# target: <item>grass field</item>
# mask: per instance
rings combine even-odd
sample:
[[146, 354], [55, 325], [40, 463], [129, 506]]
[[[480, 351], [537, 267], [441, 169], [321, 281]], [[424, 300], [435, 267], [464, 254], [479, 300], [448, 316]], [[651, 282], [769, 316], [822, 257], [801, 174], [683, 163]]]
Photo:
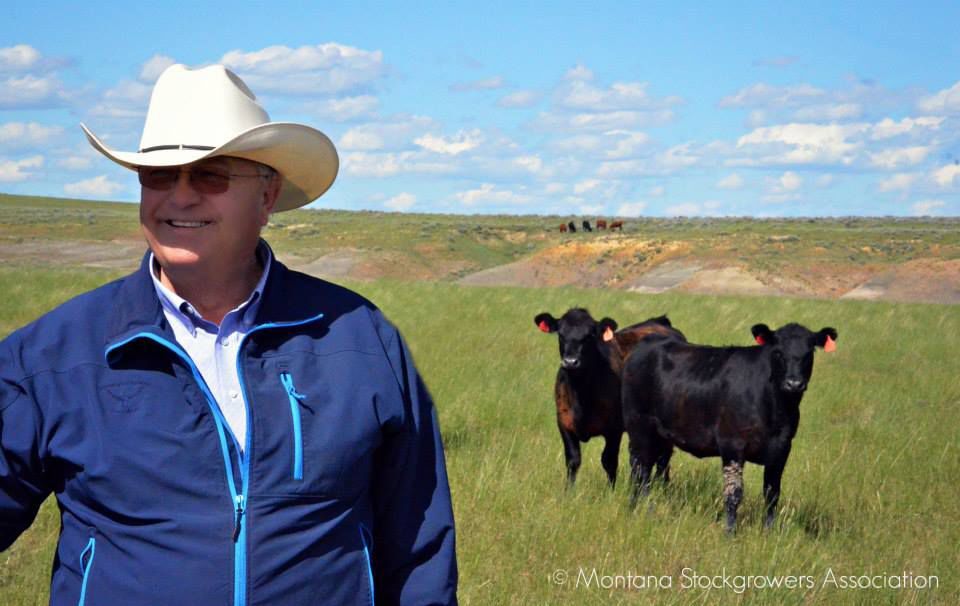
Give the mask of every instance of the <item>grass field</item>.
[[[478, 605], [603, 604], [960, 604], [960, 488], [957, 410], [960, 403], [960, 306], [677, 295], [642, 295], [603, 290], [471, 288], [450, 284], [377, 281], [350, 285], [377, 302], [403, 331], [436, 401], [444, 437], [457, 524], [461, 603]], [[762, 532], [761, 469], [748, 465], [738, 536], [726, 539], [719, 522], [721, 477], [718, 461], [675, 454], [672, 486], [654, 489], [651, 508], [627, 509], [626, 445], [621, 452], [620, 484], [610, 492], [599, 464], [602, 442], [585, 444], [583, 465], [576, 488], [565, 492], [562, 450], [553, 412], [552, 385], [558, 362], [556, 337], [539, 333], [531, 320], [540, 310], [558, 314], [577, 304], [626, 324], [665, 312], [692, 341], [715, 344], [750, 344], [749, 326], [760, 321], [774, 327], [796, 320], [815, 330], [829, 324], [839, 331], [838, 352], [817, 355], [813, 379], [801, 409], [801, 424], [785, 474], [779, 522], [773, 532]], [[117, 275], [106, 271], [21, 266], [0, 268], [0, 337], [68, 297]], [[48, 500], [33, 527], [0, 558], [0, 605], [45, 604], [53, 546], [59, 529], [55, 502]], [[839, 578], [851, 575], [901, 576], [938, 577], [936, 589], [841, 589]], [[746, 575], [811, 577], [812, 589], [735, 588]], [[654, 575], [659, 586], [625, 589], [615, 575]], [[718, 583], [717, 589], [687, 588], [695, 582]]]

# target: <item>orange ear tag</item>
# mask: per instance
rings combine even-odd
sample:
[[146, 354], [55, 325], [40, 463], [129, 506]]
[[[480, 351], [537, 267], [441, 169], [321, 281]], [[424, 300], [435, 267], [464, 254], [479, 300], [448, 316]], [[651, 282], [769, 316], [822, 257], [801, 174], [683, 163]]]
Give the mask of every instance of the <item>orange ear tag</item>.
[[602, 336], [603, 341], [608, 342], [614, 339], [614, 333], [611, 327], [607, 326]]
[[539, 324], [538, 326], [541, 331], [546, 333], [550, 333], [550, 329], [546, 321], [542, 320]]
[[833, 352], [836, 350], [836, 346], [835, 341], [828, 334], [826, 340], [823, 350], [826, 352]]

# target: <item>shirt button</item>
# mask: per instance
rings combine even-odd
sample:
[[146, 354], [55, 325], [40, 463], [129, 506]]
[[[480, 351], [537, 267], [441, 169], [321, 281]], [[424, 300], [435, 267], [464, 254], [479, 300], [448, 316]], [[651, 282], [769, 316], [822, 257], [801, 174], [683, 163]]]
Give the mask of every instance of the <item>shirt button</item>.
[[239, 398], [239, 392], [234, 390], [231, 390], [230, 393], [230, 397], [235, 400]]

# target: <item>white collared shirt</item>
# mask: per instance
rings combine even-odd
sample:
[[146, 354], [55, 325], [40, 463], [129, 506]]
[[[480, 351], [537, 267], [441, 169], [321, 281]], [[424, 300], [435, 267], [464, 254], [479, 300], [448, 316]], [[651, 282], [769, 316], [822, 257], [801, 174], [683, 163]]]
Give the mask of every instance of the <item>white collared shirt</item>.
[[219, 326], [202, 318], [190, 303], [160, 283], [158, 267], [152, 253], [149, 259], [154, 286], [162, 306], [165, 318], [170, 325], [176, 339], [193, 361], [214, 396], [241, 453], [246, 449], [247, 423], [246, 399], [238, 374], [237, 358], [242, 340], [254, 325], [272, 260], [270, 249], [261, 242], [257, 249], [256, 254], [264, 269], [258, 282], [248, 298], [240, 305], [226, 314]]

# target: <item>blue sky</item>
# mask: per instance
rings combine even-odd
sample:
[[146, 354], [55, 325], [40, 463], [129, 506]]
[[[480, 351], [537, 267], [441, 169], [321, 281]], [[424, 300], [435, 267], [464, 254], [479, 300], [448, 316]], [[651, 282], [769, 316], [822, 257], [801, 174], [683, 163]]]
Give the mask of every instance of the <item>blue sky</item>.
[[162, 68], [174, 62], [197, 66], [223, 62], [245, 79], [275, 120], [307, 122], [330, 135], [342, 159], [337, 183], [313, 207], [417, 212], [650, 216], [960, 215], [960, 7], [957, 3], [813, 2], [776, 6], [768, 2], [704, 3], [562, 2], [324, 3], [276, 1], [269, 3], [13, 3], [0, 22], [0, 192], [136, 202], [140, 191], [134, 175], [91, 150], [78, 126], [82, 120], [114, 149], [136, 149], [152, 84]]

